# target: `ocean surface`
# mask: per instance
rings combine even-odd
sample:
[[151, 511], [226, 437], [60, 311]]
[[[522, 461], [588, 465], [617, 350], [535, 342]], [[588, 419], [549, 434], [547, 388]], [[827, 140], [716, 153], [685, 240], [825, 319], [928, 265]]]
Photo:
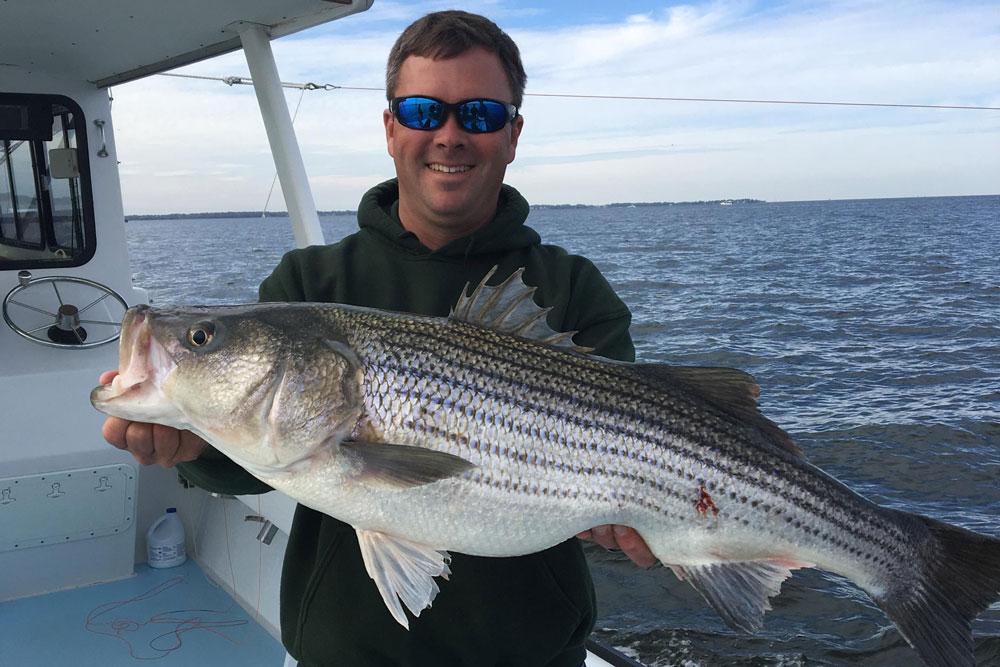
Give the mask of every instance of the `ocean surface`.
[[[809, 460], [879, 504], [925, 514], [1000, 538], [1000, 196], [712, 205], [687, 205], [533, 210], [528, 222], [546, 240], [593, 259], [634, 313], [632, 333], [640, 360], [690, 365], [732, 366], [754, 374], [761, 387], [760, 409], [797, 439]], [[798, 571], [784, 584], [758, 636], [743, 636], [730, 631], [697, 593], [661, 565], [640, 572], [625, 558], [596, 547], [589, 549], [601, 608], [595, 636], [651, 666], [713, 667], [718, 666], [917, 665], [916, 656], [866, 595], [842, 578], [815, 570]], [[147, 289], [152, 304], [224, 304], [256, 301], [256, 286], [294, 244], [286, 218], [131, 221], [127, 226], [135, 285]], [[973, 623], [977, 665], [1000, 665], [1000, 605], [995, 605]], [[356, 229], [352, 215], [321, 219], [328, 243]]]

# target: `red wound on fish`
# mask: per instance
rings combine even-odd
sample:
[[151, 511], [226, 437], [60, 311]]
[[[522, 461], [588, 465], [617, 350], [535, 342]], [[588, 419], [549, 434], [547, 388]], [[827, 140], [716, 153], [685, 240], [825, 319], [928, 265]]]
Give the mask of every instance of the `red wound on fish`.
[[713, 516], [717, 517], [719, 513], [710, 495], [703, 486], [699, 488], [700, 497], [695, 506], [697, 511], [704, 516], [706, 516], [710, 510]]

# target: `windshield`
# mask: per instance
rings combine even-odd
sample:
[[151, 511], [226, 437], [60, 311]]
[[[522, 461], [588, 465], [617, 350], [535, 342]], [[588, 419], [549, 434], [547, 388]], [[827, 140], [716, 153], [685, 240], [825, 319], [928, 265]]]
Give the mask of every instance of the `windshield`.
[[0, 94], [0, 270], [80, 265], [92, 258], [95, 248], [93, 211], [85, 130], [83, 112], [71, 99], [54, 95]]

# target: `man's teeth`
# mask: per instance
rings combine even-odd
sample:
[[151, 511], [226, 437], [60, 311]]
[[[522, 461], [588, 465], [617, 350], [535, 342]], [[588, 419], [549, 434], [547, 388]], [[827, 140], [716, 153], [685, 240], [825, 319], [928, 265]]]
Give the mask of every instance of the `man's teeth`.
[[467, 165], [449, 167], [444, 165], [436, 164], [429, 164], [430, 169], [446, 173], [460, 173], [465, 172], [471, 169], [471, 167]]

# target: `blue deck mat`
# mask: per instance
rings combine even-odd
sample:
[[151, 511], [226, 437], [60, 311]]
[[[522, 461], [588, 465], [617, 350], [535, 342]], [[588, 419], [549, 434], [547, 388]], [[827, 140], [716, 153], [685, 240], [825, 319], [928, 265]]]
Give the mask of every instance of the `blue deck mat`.
[[285, 654], [281, 645], [224, 591], [208, 581], [198, 566], [189, 560], [181, 566], [167, 569], [154, 569], [142, 564], [136, 564], [136, 576], [125, 580], [0, 603], [0, 663], [6, 667], [115, 667], [140, 664], [173, 665], [180, 667], [222, 667], [230, 665], [245, 667], [281, 667]]

